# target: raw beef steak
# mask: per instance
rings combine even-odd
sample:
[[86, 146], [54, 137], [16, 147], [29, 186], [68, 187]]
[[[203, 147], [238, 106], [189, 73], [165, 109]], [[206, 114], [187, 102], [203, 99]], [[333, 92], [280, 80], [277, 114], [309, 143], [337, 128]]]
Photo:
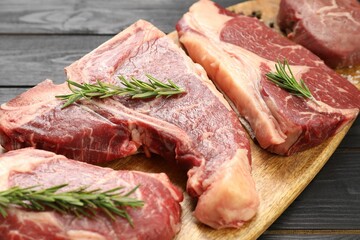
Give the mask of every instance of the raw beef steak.
[[65, 69], [69, 77], [72, 81], [93, 83], [98, 80], [119, 85], [117, 76], [121, 74], [126, 77], [133, 76], [146, 81], [145, 74], [150, 74], [162, 81], [169, 79], [186, 90], [185, 94], [167, 98], [158, 98], [143, 100], [136, 100], [125, 97], [89, 101], [85, 100], [61, 110], [62, 101], [55, 99], [55, 95], [63, 94], [69, 91], [65, 84], [56, 86], [47, 80], [1, 107], [0, 114], [0, 133], [2, 145], [7, 149], [29, 146], [51, 150], [79, 160], [93, 162], [107, 161], [137, 153], [141, 149], [147, 153], [152, 152], [171, 160], [175, 160], [191, 167], [188, 173], [187, 191], [192, 195], [199, 198], [194, 215], [202, 222], [215, 228], [230, 227], [238, 227], [255, 215], [259, 203], [251, 173], [251, 158], [249, 141], [236, 115], [227, 104], [222, 95], [215, 89], [202, 67], [196, 64], [167, 36], [152, 25], [144, 21], [139, 21]]
[[289, 38], [297, 43], [302, 45], [320, 57], [329, 66], [334, 68], [360, 64], [360, 3], [356, 0], [293, 0], [281, 0], [278, 18], [278, 23], [280, 28], [285, 32]]
[[[353, 85], [330, 69], [317, 57], [307, 50], [273, 31], [257, 19], [233, 14], [209, 1], [203, 0], [194, 4], [178, 23], [177, 28], [181, 41], [194, 61], [200, 63], [222, 91], [227, 94], [241, 114], [249, 123], [255, 136], [261, 147], [278, 154], [289, 155], [317, 145], [336, 133], [347, 123], [357, 116], [360, 104], [360, 97], [359, 92]], [[282, 60], [287, 58], [297, 79], [302, 78], [309, 87], [315, 98], [316, 102], [292, 95], [268, 80], [264, 74], [275, 71], [274, 66], [277, 60]]]
[[102, 212], [98, 212], [96, 216], [91, 218], [62, 214], [52, 211], [36, 212], [17, 207], [10, 207], [6, 218], [0, 217], [0, 239], [37, 240], [53, 240], [82, 239], [107, 240], [130, 239], [172, 239], [180, 229], [181, 209], [179, 203], [183, 197], [180, 191], [172, 185], [165, 174], [151, 174], [132, 171], [117, 171], [67, 159], [66, 157], [42, 150], [25, 148], [0, 155], [0, 190], [4, 190], [13, 186], [27, 187], [37, 185], [45, 188], [66, 183], [70, 184], [63, 190], [71, 190], [86, 186], [89, 190], [94, 189], [106, 190], [122, 186], [126, 192], [140, 184], [139, 188], [130, 196], [144, 201], [144, 207], [127, 209], [134, 223], [134, 228], [124, 218], [118, 217], [114, 221]]

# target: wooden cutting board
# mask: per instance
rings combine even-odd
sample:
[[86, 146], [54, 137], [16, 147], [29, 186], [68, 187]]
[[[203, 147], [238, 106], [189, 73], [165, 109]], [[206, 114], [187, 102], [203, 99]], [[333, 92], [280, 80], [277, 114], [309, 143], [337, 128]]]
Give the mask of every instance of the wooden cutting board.
[[[251, 147], [253, 159], [253, 175], [260, 198], [260, 207], [256, 216], [249, 222], [239, 229], [232, 229], [214, 230], [200, 223], [193, 217], [192, 212], [196, 205], [196, 200], [191, 198], [185, 191], [185, 188], [187, 179], [186, 170], [172, 162], [168, 162], [160, 157], [153, 155], [150, 159], [140, 155], [132, 156], [105, 165], [117, 169], [137, 170], [151, 172], [163, 172], [167, 173], [173, 183], [183, 189], [185, 198], [182, 204], [182, 228], [176, 238], [177, 240], [200, 239], [255, 239], [261, 235], [283, 212], [295, 199], [311, 181], [324, 165], [335, 150], [349, 129], [351, 125], [351, 123], [335, 136], [319, 146], [289, 157], [278, 156], [267, 152], [258, 147], [253, 141]], [[237, 13], [242, 12], [248, 15], [261, 11], [261, 17], [267, 25], [274, 24], [274, 28], [277, 29], [275, 18], [278, 10], [279, 0], [253, 0], [230, 7], [228, 8]], [[351, 76], [354, 80], [360, 82], [360, 65], [356, 68], [339, 70], [338, 72], [347, 76]], [[176, 41], [177, 37], [176, 32], [169, 35]], [[358, 82], [356, 87], [360, 88], [360, 84]]]

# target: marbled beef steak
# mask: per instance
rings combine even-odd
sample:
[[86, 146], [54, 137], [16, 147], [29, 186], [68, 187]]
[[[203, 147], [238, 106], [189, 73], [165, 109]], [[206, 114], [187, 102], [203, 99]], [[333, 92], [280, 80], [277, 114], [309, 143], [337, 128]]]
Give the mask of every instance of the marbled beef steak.
[[96, 189], [108, 190], [113, 188], [123, 186], [126, 193], [137, 185], [141, 186], [130, 196], [145, 201], [144, 207], [127, 209], [134, 223], [134, 228], [124, 218], [118, 217], [113, 221], [104, 212], [98, 212], [96, 216], [91, 218], [58, 213], [54, 211], [37, 212], [15, 207], [8, 209], [8, 217], [4, 218], [0, 216], [0, 239], [7, 240], [70, 240], [91, 239], [95, 240], [148, 239], [172, 239], [180, 229], [181, 208], [179, 204], [183, 197], [181, 192], [174, 186], [170, 182], [165, 174], [152, 174], [133, 171], [116, 171], [109, 168], [104, 168], [68, 159], [66, 157], [42, 150], [26, 148], [16, 150], [0, 155], [0, 190], [4, 190], [13, 186], [27, 187], [38, 186], [45, 188], [63, 184], [70, 184], [62, 190], [72, 190], [87, 186], [89, 190]]
[[329, 67], [342, 67], [360, 65], [360, 2], [356, 0], [282, 0], [279, 7], [278, 22], [279, 26], [287, 35], [290, 39], [310, 50], [322, 59]]
[[[193, 5], [176, 26], [180, 39], [193, 60], [201, 64], [219, 87], [232, 101], [243, 117], [250, 123], [251, 129], [261, 147], [275, 153], [289, 155], [309, 148], [318, 145], [341, 130], [344, 125], [355, 118], [359, 112], [360, 102], [360, 93], [358, 89], [325, 65], [319, 58], [303, 47], [296, 44], [267, 27], [258, 19], [232, 13], [208, 0], [201, 0]], [[266, 77], [266, 73], [275, 71], [275, 62], [287, 59], [296, 79], [304, 79], [317, 102], [293, 95], [269, 81]]]
[[157, 98], [145, 100], [135, 100], [125, 96], [108, 99], [88, 101], [84, 100], [61, 110], [62, 102], [54, 97], [69, 92], [66, 84], [55, 85], [50, 81], [46, 81], [2, 106], [0, 110], [0, 142], [8, 150], [28, 146], [50, 150], [74, 159], [95, 163], [107, 161], [137, 153], [141, 149], [147, 153], [152, 152], [191, 167], [188, 173], [187, 191], [193, 196], [199, 198], [194, 215], [202, 222], [215, 228], [238, 227], [255, 215], [259, 202], [251, 172], [251, 157], [249, 141], [236, 115], [218, 91], [214, 87], [201, 66], [193, 63], [183, 50], [164, 34], [148, 22], [139, 21], [65, 69], [70, 80], [82, 83], [94, 83], [98, 80], [106, 83], [119, 84], [118, 75], [123, 75], [127, 78], [131, 76], [147, 81], [145, 74], [149, 74], [162, 81], [169, 79], [186, 90], [185, 94], [167, 98]]

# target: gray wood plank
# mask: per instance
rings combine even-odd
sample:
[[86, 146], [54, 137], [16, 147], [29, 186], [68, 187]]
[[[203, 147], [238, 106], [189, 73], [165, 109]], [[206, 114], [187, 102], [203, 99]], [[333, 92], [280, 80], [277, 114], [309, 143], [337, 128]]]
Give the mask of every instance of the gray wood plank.
[[26, 88], [0, 88], [0, 106], [3, 103], [7, 102], [15, 97], [20, 94], [26, 91], [28, 89]]
[[[360, 150], [360, 118], [359, 115], [353, 124], [351, 129], [352, 130], [347, 133], [347, 137], [344, 138], [338, 148], [359, 148]], [[360, 157], [359, 155], [359, 159], [360, 161]]]
[[329, 234], [325, 235], [321, 234], [274, 234], [264, 234], [257, 240], [358, 240], [360, 239], [360, 235], [354, 234]]
[[51, 79], [57, 83], [61, 83], [65, 81], [64, 67], [70, 64], [92, 50], [105, 41], [112, 37], [110, 36], [70, 36], [54, 35], [46, 36], [30, 35], [26, 36], [20, 35], [7, 35], [5, 36], [0, 36], [0, 86], [33, 86], [47, 78]]
[[355, 149], [346, 151], [338, 149], [329, 160], [321, 171], [286, 211], [278, 219], [271, 227], [272, 230], [285, 229], [353, 229], [360, 229], [360, 157], [360, 150]]
[[[157, 26], [163, 31], [168, 32], [173, 31], [176, 23], [179, 19], [196, 0], [179, 0], [175, 1], [163, 0], [154, 0], [150, 1], [136, 0], [124, 1], [126, 0], [109, 0], [105, 1], [89, 0], [65, 0], [61, 1], [55, 0], [2, 0], [0, 3], [0, 33], [67, 33], [100, 34], [115, 34], [140, 18], [151, 22]], [[229, 6], [241, 2], [241, 0], [219, 0], [218, 3], [224, 6]]]

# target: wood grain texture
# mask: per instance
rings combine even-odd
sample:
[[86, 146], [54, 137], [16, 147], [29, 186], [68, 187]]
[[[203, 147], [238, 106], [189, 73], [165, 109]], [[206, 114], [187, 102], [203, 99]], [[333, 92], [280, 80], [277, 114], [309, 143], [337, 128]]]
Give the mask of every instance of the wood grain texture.
[[27, 88], [0, 88], [0, 104], [4, 103], [14, 98], [18, 95], [27, 90]]
[[358, 234], [351, 233], [351, 231], [348, 232], [350, 233], [343, 233], [329, 232], [328, 234], [309, 232], [304, 234], [303, 232], [298, 233], [278, 234], [265, 234], [260, 237], [259, 240], [358, 240], [360, 236], [358, 232]]
[[360, 153], [360, 149], [356, 151], [347, 151], [343, 149], [338, 149], [329, 160], [324, 167], [319, 173], [316, 178], [301, 194], [287, 210], [279, 218], [272, 226], [272, 229], [303, 230], [301, 229], [316, 230], [321, 229], [326, 230], [337, 229], [337, 230], [360, 229], [360, 206], [359, 202], [360, 198], [360, 166], [358, 157]]
[[[104, 1], [90, 0], [86, 1], [80, 0], [34, 0], [30, 1], [26, 0], [2, 0], [0, 3], [0, 33], [63, 33], [70, 34], [74, 33], [89, 34], [114, 34], [122, 30], [140, 18], [151, 22], [164, 32], [171, 32], [182, 14], [188, 10], [189, 6], [193, 4], [196, 0], [180, 0], [176, 1], [162, 0], [154, 0], [150, 1], [136, 0], [126, 1], [122, 0], [114, 1]], [[236, 0], [224, 0], [220, 2], [225, 6], [229, 6], [242, 1]]]
[[52, 80], [56, 83], [60, 83], [64, 82], [66, 78], [64, 72], [64, 68], [110, 38], [112, 36], [72, 36], [54, 35], [48, 36], [28, 35], [25, 37], [21, 35], [0, 35], [0, 86], [33, 86], [48, 78]]

